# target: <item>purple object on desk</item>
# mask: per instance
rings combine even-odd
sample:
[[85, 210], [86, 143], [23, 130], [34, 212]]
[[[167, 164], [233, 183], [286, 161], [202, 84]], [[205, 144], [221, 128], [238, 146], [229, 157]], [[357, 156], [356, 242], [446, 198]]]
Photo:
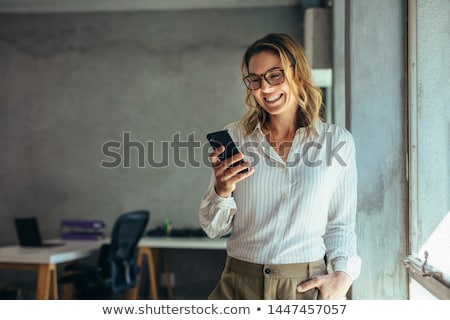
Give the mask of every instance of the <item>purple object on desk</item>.
[[101, 220], [62, 220], [61, 223], [61, 227], [83, 228], [90, 229], [96, 229], [94, 230], [104, 229], [106, 226], [105, 222]]
[[100, 220], [61, 220], [61, 238], [67, 240], [97, 240], [105, 238], [104, 231], [106, 225], [104, 221]]

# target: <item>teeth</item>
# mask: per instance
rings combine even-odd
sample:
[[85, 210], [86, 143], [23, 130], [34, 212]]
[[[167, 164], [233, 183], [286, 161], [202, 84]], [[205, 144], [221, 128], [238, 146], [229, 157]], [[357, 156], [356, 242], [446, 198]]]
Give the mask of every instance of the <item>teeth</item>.
[[264, 99], [267, 100], [265, 101], [272, 102], [277, 100], [281, 97], [281, 93], [280, 95], [269, 98], [268, 97]]

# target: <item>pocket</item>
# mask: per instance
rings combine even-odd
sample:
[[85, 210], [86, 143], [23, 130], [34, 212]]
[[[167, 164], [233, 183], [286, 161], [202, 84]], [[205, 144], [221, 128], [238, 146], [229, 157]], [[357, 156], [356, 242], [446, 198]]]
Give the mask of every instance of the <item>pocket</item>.
[[235, 277], [234, 273], [228, 272], [224, 272], [221, 277], [220, 281], [219, 282], [211, 293], [208, 297], [209, 300], [234, 300], [235, 298]]
[[309, 290], [304, 292], [297, 292], [296, 295], [296, 300], [318, 300], [319, 298], [319, 291], [317, 288], [313, 288]]
[[312, 263], [310, 263], [309, 270], [309, 277], [310, 279], [323, 275], [327, 274], [327, 268], [324, 260], [320, 260], [320, 261]]
[[[308, 276], [309, 276], [309, 280], [319, 276], [325, 275], [328, 273], [327, 270], [326, 264], [324, 260], [320, 260], [320, 261], [313, 262], [309, 264]], [[297, 292], [296, 297], [297, 300], [320, 300], [321, 298], [320, 292], [318, 288], [313, 288], [305, 292]], [[306, 281], [307, 279], [304, 280], [300, 282], [302, 282]]]

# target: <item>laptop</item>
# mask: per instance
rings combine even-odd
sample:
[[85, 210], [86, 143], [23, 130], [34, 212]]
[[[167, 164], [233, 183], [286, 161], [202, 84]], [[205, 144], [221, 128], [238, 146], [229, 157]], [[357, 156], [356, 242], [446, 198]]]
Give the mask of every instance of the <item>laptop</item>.
[[64, 245], [65, 244], [61, 242], [49, 243], [44, 243], [42, 240], [38, 222], [36, 217], [29, 217], [25, 218], [15, 218], [14, 220], [17, 234], [19, 241], [20, 246], [25, 247], [52, 247]]

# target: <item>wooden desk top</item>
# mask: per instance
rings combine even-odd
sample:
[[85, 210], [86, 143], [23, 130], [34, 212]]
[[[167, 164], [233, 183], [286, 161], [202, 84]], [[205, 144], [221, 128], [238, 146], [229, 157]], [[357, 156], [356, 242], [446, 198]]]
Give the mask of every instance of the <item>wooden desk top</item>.
[[[99, 249], [101, 245], [110, 240], [108, 239], [94, 241], [78, 240], [66, 240], [63, 246], [35, 248], [27, 248], [16, 245], [0, 247], [0, 263], [37, 264], [55, 264], [67, 262], [87, 257]], [[139, 243], [139, 247], [178, 249], [225, 250], [227, 238], [216, 239], [188, 237], [143, 237]]]
[[214, 250], [225, 250], [226, 246], [227, 238], [215, 239], [210, 239], [206, 237], [199, 238], [193, 237], [143, 237], [139, 243], [139, 247], [161, 248], [172, 249], [201, 249], [205, 250], [209, 249]]
[[17, 246], [10, 246], [0, 247], [0, 263], [37, 264], [57, 264], [75, 260], [87, 257], [91, 254], [98, 250], [103, 243], [109, 240], [90, 241], [71, 241], [64, 241], [64, 245], [53, 247], [27, 248], [16, 245]]

